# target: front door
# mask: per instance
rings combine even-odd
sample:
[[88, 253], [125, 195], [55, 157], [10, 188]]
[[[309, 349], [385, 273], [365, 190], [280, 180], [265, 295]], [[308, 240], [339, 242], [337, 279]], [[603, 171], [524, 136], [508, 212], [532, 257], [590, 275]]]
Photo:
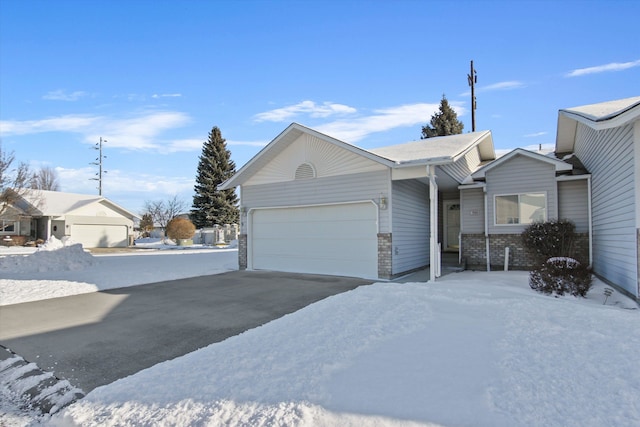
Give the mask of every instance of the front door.
[[460, 204], [459, 200], [444, 200], [444, 219], [443, 223], [444, 233], [444, 251], [451, 251], [455, 252], [459, 250], [460, 217]]

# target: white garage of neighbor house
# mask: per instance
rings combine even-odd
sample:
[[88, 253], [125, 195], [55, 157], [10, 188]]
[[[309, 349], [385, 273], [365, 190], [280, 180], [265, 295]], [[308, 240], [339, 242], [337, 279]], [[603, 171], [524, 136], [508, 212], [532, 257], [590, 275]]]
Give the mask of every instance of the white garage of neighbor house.
[[[239, 240], [239, 265], [241, 269], [261, 269], [389, 279], [432, 265], [439, 266], [440, 249], [458, 251], [460, 226], [456, 221], [455, 206], [459, 206], [459, 185], [483, 162], [496, 159], [490, 131], [448, 136], [372, 150], [365, 150], [294, 123], [287, 128], [219, 188], [224, 189], [240, 187], [241, 225]], [[439, 268], [431, 268], [432, 277], [439, 275]], [[444, 214], [446, 205], [452, 214]]]
[[4, 231], [2, 235], [14, 240], [34, 240], [41, 239], [45, 240], [52, 236], [61, 239], [66, 236], [75, 242], [80, 243], [86, 248], [107, 247], [125, 247], [131, 244], [133, 229], [133, 221], [137, 216], [102, 196], [85, 195], [50, 191], [34, 190], [28, 190], [20, 200], [8, 209], [2, 216], [5, 222], [12, 222], [11, 232]]

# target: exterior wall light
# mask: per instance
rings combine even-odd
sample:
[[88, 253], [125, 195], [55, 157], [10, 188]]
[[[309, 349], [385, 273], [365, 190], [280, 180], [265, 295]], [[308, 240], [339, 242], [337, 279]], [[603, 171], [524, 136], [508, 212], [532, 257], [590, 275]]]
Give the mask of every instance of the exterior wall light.
[[387, 208], [387, 197], [381, 194], [379, 200], [379, 206], [381, 210], [386, 210]]

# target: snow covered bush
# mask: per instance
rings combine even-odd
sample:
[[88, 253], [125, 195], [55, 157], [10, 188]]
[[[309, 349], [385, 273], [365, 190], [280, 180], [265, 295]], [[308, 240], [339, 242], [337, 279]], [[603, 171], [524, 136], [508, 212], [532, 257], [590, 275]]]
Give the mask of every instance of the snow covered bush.
[[174, 240], [179, 239], [190, 239], [194, 237], [195, 231], [195, 227], [193, 223], [189, 220], [185, 218], [174, 218], [168, 223], [167, 228], [167, 235], [170, 239]]
[[544, 262], [550, 258], [555, 257], [573, 257], [574, 243], [576, 236], [574, 223], [571, 220], [561, 219], [542, 222], [535, 222], [529, 225], [521, 234], [523, 245], [533, 253], [539, 263]]
[[543, 293], [560, 295], [569, 294], [575, 296], [585, 297], [592, 285], [592, 275], [589, 268], [573, 258], [565, 257], [551, 257], [538, 268], [530, 272], [529, 281], [530, 287], [535, 290]]

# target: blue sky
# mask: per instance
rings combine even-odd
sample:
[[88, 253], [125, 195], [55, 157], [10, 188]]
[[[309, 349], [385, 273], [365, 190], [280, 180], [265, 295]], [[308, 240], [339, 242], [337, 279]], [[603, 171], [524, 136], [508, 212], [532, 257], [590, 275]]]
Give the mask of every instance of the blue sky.
[[331, 1], [195, 1], [3, 0], [0, 4], [0, 136], [3, 148], [35, 168], [46, 165], [57, 169], [63, 191], [97, 195], [93, 145], [105, 138], [103, 195], [135, 213], [141, 213], [145, 201], [164, 200], [177, 195], [191, 205], [198, 158], [211, 127], [219, 126], [238, 169], [293, 121], [367, 149], [419, 139], [421, 129], [437, 108], [443, 93], [456, 109], [468, 132], [471, 128], [470, 100], [467, 76], [471, 59], [478, 72], [476, 130], [492, 130], [497, 150], [554, 143], [558, 109], [640, 95], [640, 36], [637, 31], [640, 2], [628, 0], [598, 1]]

